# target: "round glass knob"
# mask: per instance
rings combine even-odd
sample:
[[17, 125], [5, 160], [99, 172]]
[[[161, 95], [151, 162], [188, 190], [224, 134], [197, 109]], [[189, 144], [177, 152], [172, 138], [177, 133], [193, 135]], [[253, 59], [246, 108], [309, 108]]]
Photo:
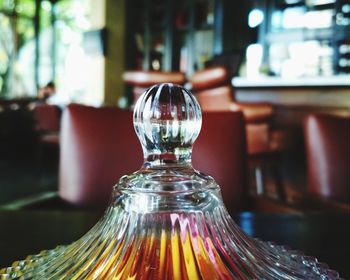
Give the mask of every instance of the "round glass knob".
[[144, 93], [138, 100], [135, 106], [134, 113], [134, 126], [143, 148], [145, 159], [154, 164], [161, 164], [165, 162], [169, 162], [186, 163], [190, 162], [192, 146], [200, 131], [201, 125], [201, 111], [198, 103], [192, 94], [181, 86], [168, 83], [153, 86]]

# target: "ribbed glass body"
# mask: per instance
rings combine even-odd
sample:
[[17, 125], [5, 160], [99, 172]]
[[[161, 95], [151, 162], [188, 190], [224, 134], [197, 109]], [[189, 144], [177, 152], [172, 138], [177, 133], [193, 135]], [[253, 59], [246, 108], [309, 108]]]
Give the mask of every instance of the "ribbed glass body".
[[163, 194], [131, 193], [127, 191], [115, 191], [115, 205], [110, 206], [101, 220], [83, 237], [71, 245], [59, 247], [53, 250], [44, 251], [23, 261], [15, 262], [11, 268], [2, 270], [2, 279], [192, 279], [330, 279], [339, 279], [337, 273], [319, 265], [314, 258], [306, 257], [284, 248], [248, 238], [231, 219], [222, 204], [216, 188], [193, 193], [182, 193], [180, 202], [186, 201], [188, 209], [179, 209], [155, 211], [143, 211], [142, 207], [138, 210], [129, 203], [140, 202], [145, 199], [150, 199], [167, 201]]
[[307, 279], [340, 279], [336, 272], [317, 262], [316, 258], [308, 257], [284, 247], [253, 239], [245, 235], [233, 221], [223, 205], [219, 187], [212, 177], [202, 174], [191, 167], [191, 146], [199, 133], [201, 121], [201, 114], [198, 104], [191, 93], [178, 86], [163, 84], [152, 88], [145, 93], [136, 105], [134, 117], [135, 128], [143, 146], [145, 162], [140, 170], [130, 175], [122, 177], [113, 190], [111, 202], [103, 217], [85, 236], [68, 246], [60, 246], [52, 250], [43, 251], [37, 255], [29, 256], [25, 260], [14, 262], [12, 267], [0, 270], [0, 279], [192, 279], [284, 279], [288, 280]]

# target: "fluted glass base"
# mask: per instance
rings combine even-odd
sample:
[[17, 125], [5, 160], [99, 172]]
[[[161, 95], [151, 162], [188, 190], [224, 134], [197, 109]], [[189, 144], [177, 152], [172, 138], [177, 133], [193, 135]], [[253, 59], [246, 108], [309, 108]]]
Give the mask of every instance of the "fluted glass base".
[[[115, 202], [107, 210], [103, 218], [84, 236], [79, 240], [68, 246], [60, 246], [52, 250], [43, 251], [37, 255], [29, 256], [24, 260], [14, 262], [12, 267], [1, 269], [0, 274], [0, 279], [192, 279], [327, 279], [339, 279], [338, 274], [323, 264], [319, 264], [315, 258], [308, 257], [284, 247], [250, 238], [244, 234], [231, 218], [219, 200], [216, 192], [210, 191], [202, 194], [200, 203], [204, 210], [199, 212], [196, 208], [191, 211], [165, 211], [146, 213], [136, 210], [124, 201], [123, 194], [115, 192]], [[140, 194], [137, 200], [142, 200], [142, 194]]]

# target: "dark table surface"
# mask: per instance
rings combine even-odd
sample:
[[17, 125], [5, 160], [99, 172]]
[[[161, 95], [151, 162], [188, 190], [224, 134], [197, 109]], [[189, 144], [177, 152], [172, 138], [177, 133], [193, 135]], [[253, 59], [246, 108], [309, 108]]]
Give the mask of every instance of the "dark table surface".
[[[350, 215], [340, 214], [320, 214], [300, 215], [278, 214], [263, 214], [243, 213], [234, 217], [235, 220], [248, 235], [261, 238], [261, 239], [274, 241], [279, 244], [289, 245], [294, 249], [298, 249], [309, 255], [316, 256], [320, 261], [325, 262], [333, 269], [337, 270], [343, 278], [350, 279]], [[59, 244], [68, 244], [76, 240], [95, 224], [102, 214], [90, 212], [48, 211], [44, 212], [32, 211], [14, 211], [12, 212], [0, 212], [0, 267], [9, 266], [12, 261], [22, 259], [27, 255], [37, 253], [41, 250], [53, 248]]]

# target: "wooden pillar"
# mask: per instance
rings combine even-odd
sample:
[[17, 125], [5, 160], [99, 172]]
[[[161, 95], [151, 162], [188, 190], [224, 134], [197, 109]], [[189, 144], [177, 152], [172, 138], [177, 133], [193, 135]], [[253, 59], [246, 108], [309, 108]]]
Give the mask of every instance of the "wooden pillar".
[[125, 68], [125, 24], [125, 4], [126, 0], [105, 0], [106, 2], [105, 8], [107, 35], [105, 65], [105, 74], [104, 83], [105, 87], [104, 96], [104, 105], [117, 105], [119, 100], [124, 94], [124, 84], [122, 80], [122, 75]]
[[104, 105], [117, 106], [119, 100], [124, 94], [124, 84], [122, 80], [122, 75], [125, 68], [125, 4], [126, 0], [90, 0], [90, 5], [91, 13], [90, 18], [91, 30], [100, 30], [105, 29], [104, 43], [105, 45], [105, 53], [96, 55], [89, 56], [87, 69], [88, 73], [87, 100], [94, 100], [95, 105]]
[[[86, 100], [89, 105], [94, 105], [99, 106], [104, 103], [105, 87], [104, 78], [105, 80], [105, 56], [101, 53], [102, 54], [88, 55], [86, 70], [87, 80], [86, 91]], [[95, 1], [97, 0], [89, 0], [90, 10], [91, 10], [89, 19], [90, 25], [91, 30], [99, 30], [103, 29], [106, 25], [106, 13], [105, 0]]]

